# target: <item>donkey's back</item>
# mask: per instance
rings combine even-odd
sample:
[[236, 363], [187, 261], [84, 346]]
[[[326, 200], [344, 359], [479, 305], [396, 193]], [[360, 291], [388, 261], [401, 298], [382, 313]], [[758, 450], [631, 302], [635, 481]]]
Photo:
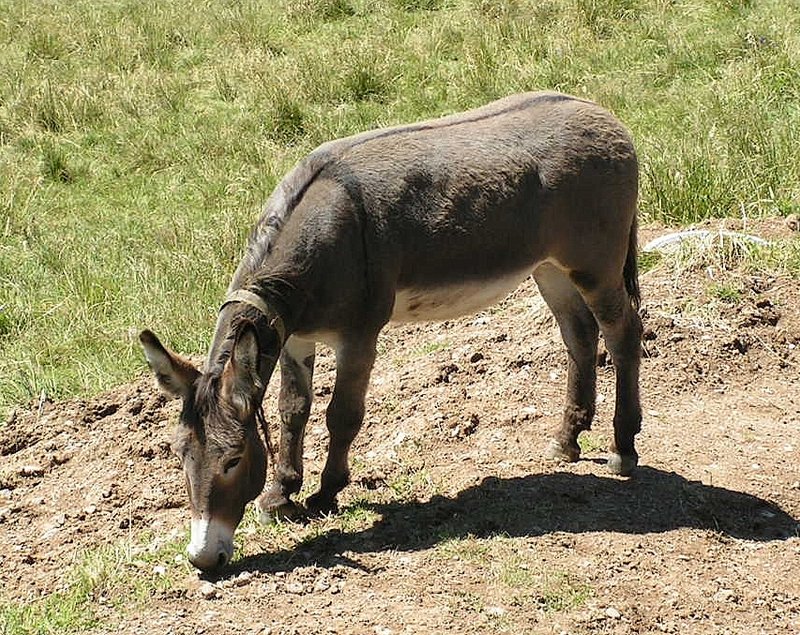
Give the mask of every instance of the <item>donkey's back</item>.
[[[443, 319], [478, 310], [503, 297], [541, 264], [548, 262], [589, 287], [620, 275], [633, 249], [638, 181], [637, 157], [629, 133], [610, 113], [593, 103], [557, 93], [527, 93], [508, 97], [478, 109], [428, 121], [367, 132], [321, 145], [284, 179], [268, 203], [260, 227], [274, 230], [275, 236], [254, 235], [254, 242], [279, 242], [278, 231], [298, 206], [297, 231], [317, 234], [300, 242], [312, 245], [334, 225], [343, 233], [360, 233], [365, 263], [371, 264], [372, 289], [391, 286], [386, 301], [394, 303], [390, 317], [397, 320]], [[638, 296], [634, 272], [629, 272], [628, 290]]]

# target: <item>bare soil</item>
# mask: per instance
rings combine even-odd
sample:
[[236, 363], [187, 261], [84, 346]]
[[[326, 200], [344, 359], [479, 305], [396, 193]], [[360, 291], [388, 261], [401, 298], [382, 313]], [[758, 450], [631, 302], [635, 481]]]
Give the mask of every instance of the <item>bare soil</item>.
[[[800, 406], [800, 281], [781, 277], [750, 275], [700, 266], [680, 271], [661, 266], [642, 276], [646, 355], [642, 363], [643, 429], [638, 438], [640, 468], [629, 480], [608, 475], [604, 465], [614, 403], [613, 366], [600, 354], [598, 415], [578, 464], [560, 465], [543, 460], [542, 451], [561, 413], [565, 353], [553, 321], [530, 280], [499, 306], [478, 315], [440, 324], [392, 326], [384, 333], [368, 399], [368, 417], [353, 450], [353, 482], [340, 497], [341, 516], [282, 527], [285, 534], [303, 533], [303, 541], [280, 540], [247, 522], [236, 536], [240, 548], [234, 564], [219, 577], [201, 578], [185, 562], [164, 562], [164, 569], [132, 559], [121, 564], [132, 580], [177, 572], [177, 579], [140, 599], [92, 598], [104, 633], [394, 634], [405, 633], [765, 633], [800, 633], [800, 469], [798, 465]], [[113, 545], [138, 544], [144, 534], [156, 546], [186, 535], [188, 514], [180, 467], [168, 448], [179, 404], [165, 400], [146, 377], [93, 399], [57, 403], [39, 402], [18, 410], [0, 431], [0, 598], [24, 604], [65, 588], [65, 573], [87, 553]], [[318, 354], [316, 401], [306, 441], [307, 480], [315, 486], [325, 453], [324, 409], [334, 380], [333, 357], [324, 349]], [[746, 228], [774, 239], [792, 231], [777, 220]], [[347, 509], [368, 510], [367, 521], [346, 524]], [[275, 384], [268, 395], [267, 414], [274, 413]], [[643, 240], [664, 231], [649, 227]]]

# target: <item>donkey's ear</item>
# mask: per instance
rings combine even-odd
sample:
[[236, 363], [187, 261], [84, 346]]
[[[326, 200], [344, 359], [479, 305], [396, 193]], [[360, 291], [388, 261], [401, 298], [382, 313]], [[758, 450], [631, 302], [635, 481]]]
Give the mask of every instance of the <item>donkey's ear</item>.
[[225, 365], [222, 377], [222, 389], [225, 396], [230, 399], [232, 404], [243, 418], [248, 417], [253, 408], [253, 402], [261, 392], [263, 388], [258, 366], [260, 354], [259, 345], [255, 327], [251, 324], [244, 324], [238, 333], [230, 357]]
[[192, 363], [167, 349], [151, 331], [143, 330], [139, 336], [148, 364], [155, 374], [159, 387], [164, 391], [174, 396], [185, 398], [189, 393], [191, 387], [201, 374]]

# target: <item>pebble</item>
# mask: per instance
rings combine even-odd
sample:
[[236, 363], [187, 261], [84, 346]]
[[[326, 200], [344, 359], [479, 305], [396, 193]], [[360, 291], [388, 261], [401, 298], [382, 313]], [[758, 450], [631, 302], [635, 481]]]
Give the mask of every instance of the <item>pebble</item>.
[[209, 582], [205, 582], [200, 586], [198, 590], [202, 598], [208, 600], [218, 597], [219, 591], [213, 584]]
[[721, 589], [715, 593], [712, 599], [717, 602], [728, 602], [732, 603], [737, 601], [738, 597], [734, 591], [730, 589]]
[[613, 619], [620, 619], [621, 617], [621, 612], [615, 608], [611, 607], [608, 607], [605, 611], [606, 616]]
[[287, 593], [299, 595], [305, 593], [305, 587], [302, 583], [296, 582], [291, 582], [286, 584], [285, 589]]
[[502, 607], [498, 606], [489, 606], [484, 609], [486, 614], [496, 617], [500, 617], [506, 614], [506, 609]]
[[233, 581], [234, 586], [241, 587], [245, 586], [251, 583], [253, 579], [253, 574], [248, 571], [242, 571]]
[[44, 475], [44, 469], [40, 466], [30, 464], [32, 465], [24, 465], [20, 470], [20, 475], [24, 477], [38, 477]]

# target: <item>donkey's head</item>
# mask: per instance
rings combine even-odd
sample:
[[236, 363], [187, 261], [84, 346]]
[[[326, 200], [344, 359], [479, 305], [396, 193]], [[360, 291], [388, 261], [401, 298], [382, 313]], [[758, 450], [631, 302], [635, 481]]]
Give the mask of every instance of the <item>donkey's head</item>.
[[190, 362], [164, 347], [152, 332], [145, 330], [140, 335], [146, 358], [162, 390], [182, 398], [183, 406], [177, 431], [172, 447], [183, 467], [192, 516], [191, 541], [187, 549], [189, 560], [200, 569], [207, 570], [225, 565], [231, 558], [233, 551], [233, 534], [243, 515], [246, 504], [260, 493], [265, 483], [266, 467], [265, 448], [258, 431], [258, 420], [264, 388], [259, 371], [259, 345], [255, 328], [251, 324], [239, 329], [227, 359], [219, 368], [202, 373]]

